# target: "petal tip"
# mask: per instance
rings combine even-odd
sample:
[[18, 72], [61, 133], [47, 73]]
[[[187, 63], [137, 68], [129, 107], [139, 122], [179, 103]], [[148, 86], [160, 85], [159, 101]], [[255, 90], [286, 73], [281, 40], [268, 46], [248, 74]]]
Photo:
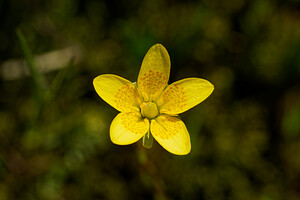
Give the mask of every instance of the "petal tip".
[[169, 58], [170, 60], [169, 55], [166, 49], [162, 44], [158, 43], [154, 45], [148, 50], [152, 49], [150, 50], [154, 50], [160, 52], [161, 56], [166, 57], [164, 58], [168, 60]]
[[179, 155], [180, 156], [189, 154], [191, 150], [191, 146], [185, 148], [179, 149], [181, 150], [177, 149], [176, 150], [176, 151], [169, 149], [163, 146], [164, 150], [165, 149], [171, 153], [175, 155]]
[[171, 152], [172, 154], [181, 156], [184, 155], [188, 155], [190, 153], [191, 149], [189, 148], [190, 149], [186, 149], [182, 151], [178, 152]]
[[162, 44], [158, 43], [152, 46], [154, 48], [159, 48], [166, 49]]
[[212, 91], [210, 92], [213, 92], [215, 88], [213, 84], [208, 81], [207, 80], [208, 84], [208, 88]]

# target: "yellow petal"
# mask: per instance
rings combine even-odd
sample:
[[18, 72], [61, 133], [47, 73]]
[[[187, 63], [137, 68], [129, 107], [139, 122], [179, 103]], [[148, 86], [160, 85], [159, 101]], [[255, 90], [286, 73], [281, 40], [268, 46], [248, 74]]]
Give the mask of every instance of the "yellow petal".
[[189, 153], [191, 149], [190, 137], [185, 125], [180, 119], [167, 115], [161, 115], [156, 118], [152, 120], [151, 121], [150, 129], [153, 136], [160, 145], [167, 150], [172, 153], [178, 155], [184, 155]]
[[138, 91], [137, 90], [134, 84], [127, 80], [119, 76], [111, 74], [105, 74], [96, 77], [93, 82], [94, 87], [99, 96], [105, 101], [113, 107], [118, 110], [122, 112], [126, 112], [139, 111], [139, 106], [141, 102]]
[[110, 137], [112, 142], [119, 145], [124, 145], [131, 144], [137, 141], [143, 137], [149, 130], [149, 120], [141, 117], [140, 113], [134, 112], [132, 113], [119, 113], [114, 119], [111, 124], [110, 129]]
[[160, 113], [165, 113], [171, 115], [176, 115], [181, 113], [195, 106], [205, 100], [214, 90], [214, 86], [208, 81], [203, 79], [197, 78], [188, 78], [173, 83], [165, 89], [160, 97], [157, 102], [157, 106], [159, 107]]
[[141, 94], [146, 102], [156, 100], [159, 96], [168, 83], [170, 71], [170, 60], [169, 55], [166, 49], [160, 44], [156, 44], [149, 49], [143, 60], [137, 81], [139, 90]]

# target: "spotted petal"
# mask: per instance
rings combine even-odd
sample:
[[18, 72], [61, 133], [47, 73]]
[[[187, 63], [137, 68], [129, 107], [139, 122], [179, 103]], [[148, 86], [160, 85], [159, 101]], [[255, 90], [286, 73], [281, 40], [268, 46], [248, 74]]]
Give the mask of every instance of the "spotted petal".
[[166, 88], [158, 100], [156, 105], [160, 108], [160, 113], [165, 113], [171, 115], [176, 115], [181, 113], [195, 106], [205, 100], [214, 90], [214, 86], [208, 81], [203, 79], [197, 78], [188, 78], [173, 83]]
[[118, 110], [122, 112], [126, 112], [139, 111], [139, 106], [141, 102], [138, 92], [134, 84], [127, 80], [119, 76], [111, 74], [105, 74], [96, 77], [93, 82], [94, 87], [99, 96], [105, 101], [113, 107]]
[[137, 82], [139, 90], [145, 101], [153, 101], [157, 99], [167, 84], [169, 79], [170, 69], [170, 60], [169, 55], [166, 49], [160, 44], [156, 44], [149, 49], [143, 60], [141, 68], [139, 73]]
[[112, 142], [119, 145], [124, 145], [131, 144], [137, 141], [143, 137], [149, 130], [149, 120], [145, 118], [141, 118], [143, 117], [138, 112], [135, 112], [131, 113], [119, 113], [114, 119], [111, 124], [110, 129], [110, 137]]
[[177, 155], [184, 155], [189, 153], [191, 149], [190, 137], [185, 125], [180, 119], [167, 115], [161, 115], [156, 118], [152, 120], [151, 121], [150, 129], [153, 136], [158, 143], [164, 148], [170, 152]]

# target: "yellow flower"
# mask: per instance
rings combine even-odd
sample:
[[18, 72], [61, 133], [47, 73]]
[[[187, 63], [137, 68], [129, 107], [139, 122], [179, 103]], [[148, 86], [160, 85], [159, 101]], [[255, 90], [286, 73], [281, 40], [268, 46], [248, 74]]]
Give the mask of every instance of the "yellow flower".
[[137, 83], [133, 83], [119, 76], [111, 74], [98, 75], [93, 81], [94, 87], [99, 96], [105, 101], [120, 112], [113, 120], [110, 127], [110, 137], [113, 143], [120, 145], [126, 145], [131, 144], [139, 140], [144, 136], [144, 146], [151, 147], [151, 139], [152, 135], [159, 144], [168, 151], [174, 154], [180, 155], [184, 155], [189, 153], [191, 149], [190, 137], [187, 129], [184, 123], [178, 118], [178, 114], [182, 113], [195, 106], [207, 98], [214, 91], [214, 86], [206, 80], [198, 78], [187, 78], [168, 85], [170, 70], [170, 59], [167, 50], [160, 44], [156, 44], [150, 48], [143, 60], [141, 68], [138, 76]]

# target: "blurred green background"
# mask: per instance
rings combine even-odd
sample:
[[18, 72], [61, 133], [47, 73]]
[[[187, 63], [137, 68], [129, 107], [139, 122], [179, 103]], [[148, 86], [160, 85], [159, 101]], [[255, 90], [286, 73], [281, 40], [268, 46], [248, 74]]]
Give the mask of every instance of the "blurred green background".
[[[0, 200], [36, 200], [82, 200], [149, 199], [254, 200], [296, 200], [300, 199], [300, 2], [296, 0], [212, 0], [194, 1], [148, 0], [144, 1], [90, 0], [46, 0], [0, 1], [0, 178]], [[188, 77], [201, 77], [215, 84], [215, 92], [200, 105], [180, 115], [191, 135], [192, 151], [188, 156], [176, 156], [166, 152], [156, 141], [150, 151], [141, 148], [141, 141], [129, 146], [119, 146], [112, 144], [109, 138], [109, 125], [118, 112], [98, 97], [93, 88], [92, 81], [98, 74], [111, 73], [119, 75], [133, 82], [136, 80], [142, 60], [148, 49], [155, 43], [162, 43], [169, 52], [172, 62], [170, 83]], [[31, 64], [26, 66], [26, 59]]]

